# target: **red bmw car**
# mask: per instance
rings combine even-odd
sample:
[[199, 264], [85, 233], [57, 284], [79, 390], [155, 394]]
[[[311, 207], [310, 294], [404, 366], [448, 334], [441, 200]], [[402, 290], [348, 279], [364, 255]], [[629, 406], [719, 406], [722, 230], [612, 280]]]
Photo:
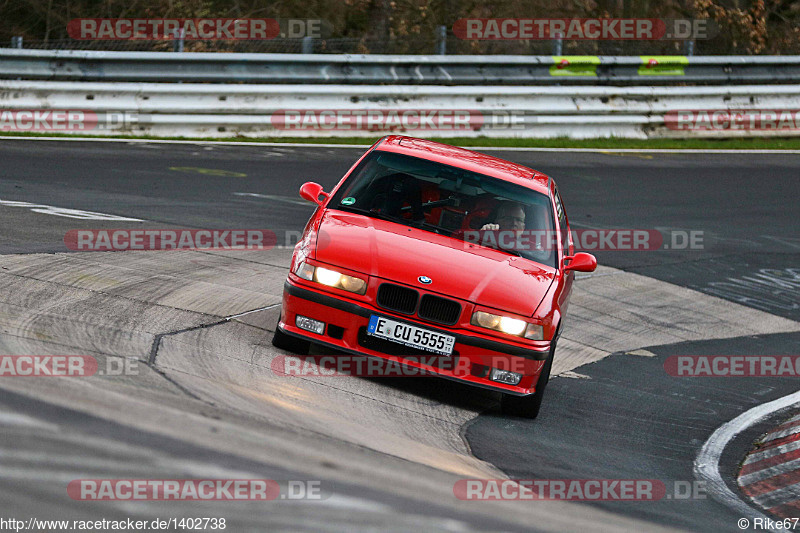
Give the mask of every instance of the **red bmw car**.
[[503, 392], [501, 405], [504, 413], [534, 418], [539, 412], [571, 291], [575, 271], [593, 272], [597, 263], [593, 256], [583, 253], [574, 254], [567, 217], [555, 182], [548, 176], [518, 164], [457, 147], [404, 136], [386, 136], [364, 154], [329, 194], [317, 183], [304, 183], [299, 195], [319, 206], [308, 222], [293, 255], [273, 344], [289, 351], [307, 353], [311, 342], [343, 352], [389, 359], [430, 373]]

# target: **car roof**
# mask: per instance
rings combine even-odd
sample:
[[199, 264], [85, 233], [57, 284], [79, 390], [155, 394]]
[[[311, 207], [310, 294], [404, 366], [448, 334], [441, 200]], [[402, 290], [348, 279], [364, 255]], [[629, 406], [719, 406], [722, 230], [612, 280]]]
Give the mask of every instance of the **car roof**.
[[548, 194], [549, 180], [548, 176], [536, 170], [502, 159], [470, 150], [423, 139], [399, 135], [391, 135], [383, 138], [376, 146], [376, 150], [398, 153], [429, 160], [501, 179], [533, 189], [544, 194]]

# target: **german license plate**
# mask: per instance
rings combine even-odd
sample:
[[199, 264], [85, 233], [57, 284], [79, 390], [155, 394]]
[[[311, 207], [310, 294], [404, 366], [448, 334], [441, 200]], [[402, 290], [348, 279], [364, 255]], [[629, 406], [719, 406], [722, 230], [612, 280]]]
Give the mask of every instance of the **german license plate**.
[[454, 336], [447, 335], [376, 315], [371, 315], [367, 330], [367, 334], [389, 340], [399, 344], [443, 355], [452, 355], [455, 340]]

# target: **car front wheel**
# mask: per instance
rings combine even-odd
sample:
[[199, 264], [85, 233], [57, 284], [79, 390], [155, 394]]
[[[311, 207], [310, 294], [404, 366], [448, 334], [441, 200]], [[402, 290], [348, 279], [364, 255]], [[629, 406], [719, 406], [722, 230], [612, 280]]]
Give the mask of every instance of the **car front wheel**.
[[281, 331], [277, 325], [272, 341], [273, 346], [283, 350], [291, 352], [296, 354], [307, 355], [310, 348], [310, 342], [289, 335]]
[[554, 345], [537, 381], [534, 394], [524, 396], [515, 396], [504, 394], [501, 399], [501, 410], [503, 414], [525, 418], [534, 419], [538, 416], [544, 396], [546, 386], [549, 381], [553, 358], [555, 351]]

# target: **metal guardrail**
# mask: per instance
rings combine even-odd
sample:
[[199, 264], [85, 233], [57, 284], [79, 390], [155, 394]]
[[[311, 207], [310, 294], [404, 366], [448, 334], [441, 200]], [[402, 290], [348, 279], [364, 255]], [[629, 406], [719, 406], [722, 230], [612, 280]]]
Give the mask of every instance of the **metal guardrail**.
[[[754, 131], [745, 128], [680, 130], [669, 126], [667, 117], [679, 110], [800, 110], [800, 85], [709, 87], [607, 87], [585, 86], [553, 87], [466, 86], [462, 87], [397, 85], [393, 86], [128, 83], [24, 81], [0, 81], [0, 100], [3, 114], [34, 110], [75, 110], [99, 116], [90, 130], [83, 129], [76, 133], [203, 137], [262, 136], [278, 137], [371, 136], [397, 131], [427, 137], [525, 137], [534, 138], [567, 137], [574, 138], [623, 137], [627, 138], [692, 137], [783, 136], [800, 134], [800, 112], [795, 111], [789, 128]], [[443, 122], [429, 123], [420, 128], [408, 127], [404, 119], [419, 117], [422, 112], [446, 118]], [[454, 126], [454, 116], [461, 116], [463, 128]], [[291, 124], [285, 119], [288, 113], [296, 118]], [[376, 117], [371, 126], [367, 116]], [[348, 127], [359, 121], [360, 127]], [[0, 115], [0, 129], [5, 121]]]
[[0, 78], [11, 79], [140, 82], [200, 82], [223, 83], [410, 85], [670, 85], [696, 84], [721, 85], [800, 83], [800, 56], [455, 56], [292, 54], [259, 54], [26, 50], [3, 48], [0, 52]]

